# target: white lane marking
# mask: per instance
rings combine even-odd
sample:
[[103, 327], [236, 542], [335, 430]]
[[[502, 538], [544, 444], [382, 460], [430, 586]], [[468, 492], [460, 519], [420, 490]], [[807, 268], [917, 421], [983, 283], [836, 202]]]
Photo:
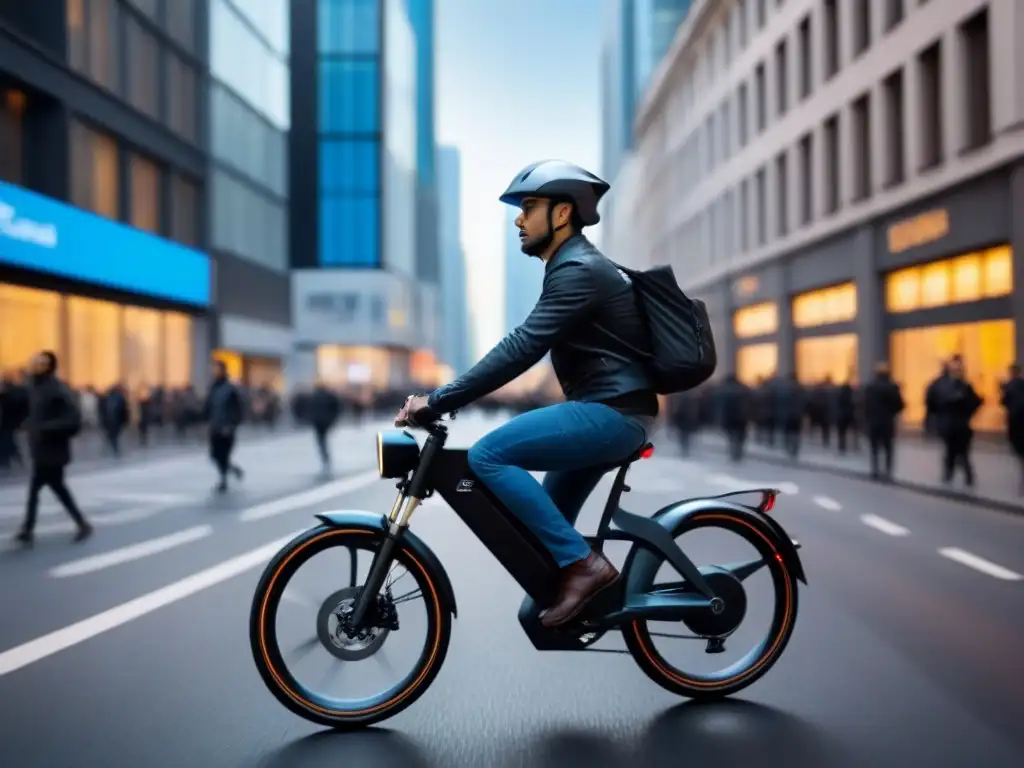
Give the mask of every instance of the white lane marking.
[[938, 550], [939, 554], [951, 560], [998, 579], [1008, 581], [1019, 581], [1024, 580], [1024, 576], [1015, 572], [958, 548], [951, 547]]
[[824, 496], [815, 496], [813, 499], [814, 503], [824, 509], [831, 511], [840, 511], [842, 508], [841, 504], [832, 498]]
[[781, 493], [789, 495], [795, 495], [800, 493], [799, 486], [795, 483], [788, 481], [778, 483], [774, 484], [775, 486]]
[[878, 516], [871, 514], [866, 514], [861, 516], [861, 520], [864, 524], [890, 536], [907, 536], [910, 532], [908, 529]]
[[205, 538], [214, 532], [211, 525], [203, 525], [130, 545], [104, 553], [79, 559], [54, 568], [49, 572], [52, 578], [61, 578], [83, 575], [147, 557]]
[[726, 474], [717, 473], [711, 475], [707, 480], [710, 484], [728, 487], [737, 487], [745, 485], [745, 481], [738, 479]]
[[305, 492], [284, 497], [248, 508], [239, 514], [239, 519], [244, 522], [251, 522], [293, 511], [328, 500], [336, 496], [358, 490], [380, 480], [379, 473], [372, 471], [334, 481]]
[[290, 535], [196, 573], [176, 582], [83, 620], [0, 653], [0, 676], [8, 674], [164, 607], [184, 599], [264, 564], [297, 535], [304, 531], [298, 531]]

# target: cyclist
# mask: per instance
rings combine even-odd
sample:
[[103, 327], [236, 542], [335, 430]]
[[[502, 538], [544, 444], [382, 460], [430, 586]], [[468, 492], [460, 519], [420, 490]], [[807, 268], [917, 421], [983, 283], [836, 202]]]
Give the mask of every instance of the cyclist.
[[[463, 376], [425, 396], [410, 396], [396, 418], [396, 424], [428, 420], [459, 409], [505, 385], [539, 362], [548, 352], [566, 401], [519, 415], [480, 439], [467, 455], [472, 472], [540, 539], [562, 571], [556, 602], [540, 614], [544, 626], [558, 626], [574, 618], [592, 598], [618, 580], [618, 571], [602, 554], [594, 552], [574, 526], [577, 515], [604, 472], [594, 467], [625, 460], [645, 443], [648, 428], [658, 413], [658, 403], [636, 351], [651, 348], [629, 280], [582, 233], [582, 228], [599, 223], [598, 203], [611, 186], [586, 170], [562, 161], [550, 160], [532, 164], [518, 173], [499, 200], [522, 209], [516, 220], [523, 253], [545, 262], [542, 294], [529, 317]], [[543, 487], [529, 472], [546, 471]]]

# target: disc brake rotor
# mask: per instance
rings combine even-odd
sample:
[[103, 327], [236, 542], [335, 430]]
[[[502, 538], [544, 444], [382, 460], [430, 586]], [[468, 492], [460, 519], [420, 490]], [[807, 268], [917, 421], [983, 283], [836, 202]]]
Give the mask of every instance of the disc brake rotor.
[[318, 613], [316, 625], [317, 636], [326, 650], [338, 659], [345, 661], [357, 661], [370, 657], [378, 651], [386, 640], [390, 630], [385, 628], [369, 627], [350, 637], [346, 630], [347, 617], [353, 612], [361, 587], [347, 587], [337, 591], [326, 598]]

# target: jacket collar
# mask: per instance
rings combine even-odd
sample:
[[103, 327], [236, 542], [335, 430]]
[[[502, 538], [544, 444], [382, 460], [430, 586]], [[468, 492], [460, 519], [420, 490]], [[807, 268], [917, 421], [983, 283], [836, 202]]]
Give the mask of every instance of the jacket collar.
[[590, 244], [589, 240], [581, 233], [572, 236], [565, 241], [552, 256], [544, 267], [546, 272], [565, 259], [577, 255]]

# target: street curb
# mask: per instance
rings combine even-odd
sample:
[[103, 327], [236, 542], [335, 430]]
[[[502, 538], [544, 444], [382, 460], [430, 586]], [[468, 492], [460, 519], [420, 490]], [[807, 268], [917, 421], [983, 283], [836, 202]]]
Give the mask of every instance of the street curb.
[[[950, 499], [975, 506], [1018, 516], [1024, 516], [1024, 505], [1019, 505], [948, 488], [940, 488], [904, 480], [894, 480], [889, 484], [924, 495], [939, 498]], [[794, 466], [805, 471], [820, 471], [877, 485], [865, 471], [815, 464], [804, 461], [755, 453], [747, 453], [744, 458], [774, 465]], [[729, 452], [725, 447], [701, 445], [700, 448], [710, 448], [716, 452], [725, 455]]]

